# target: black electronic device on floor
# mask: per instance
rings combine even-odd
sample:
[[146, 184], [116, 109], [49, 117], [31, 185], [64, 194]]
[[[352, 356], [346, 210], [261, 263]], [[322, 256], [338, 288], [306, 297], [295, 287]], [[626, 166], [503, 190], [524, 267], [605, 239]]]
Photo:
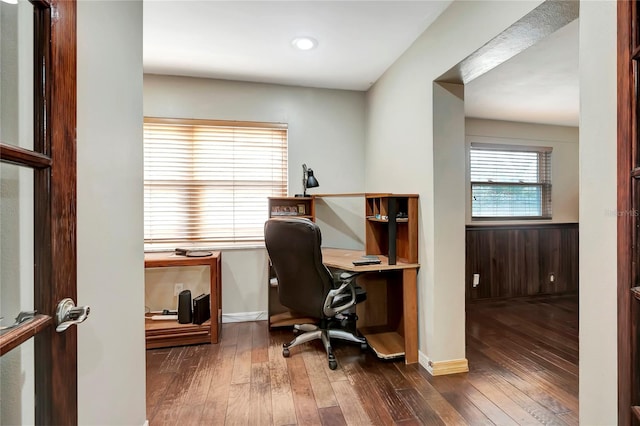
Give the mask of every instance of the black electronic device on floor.
[[181, 324], [187, 324], [192, 322], [192, 309], [191, 290], [184, 290], [179, 293], [178, 308], [178, 322]]
[[202, 294], [193, 299], [193, 324], [202, 324], [210, 318], [210, 294]]

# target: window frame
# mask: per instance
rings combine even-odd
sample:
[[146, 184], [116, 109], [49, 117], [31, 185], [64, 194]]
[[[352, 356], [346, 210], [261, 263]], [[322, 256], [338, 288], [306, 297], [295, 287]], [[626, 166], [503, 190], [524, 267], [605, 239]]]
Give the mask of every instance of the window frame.
[[[536, 220], [547, 221], [552, 220], [553, 216], [552, 154], [554, 148], [547, 146], [541, 146], [525, 144], [480, 142], [473, 141], [469, 143], [467, 160], [468, 168], [467, 181], [469, 185], [469, 213], [472, 221], [525, 221]], [[524, 152], [536, 153], [538, 156], [538, 178], [537, 182], [529, 182], [475, 181], [471, 180], [472, 172], [471, 158], [473, 149], [481, 151]], [[474, 185], [497, 186], [506, 187], [504, 186], [536, 187], [540, 189], [540, 215], [528, 215], [510, 216], [506, 215], [474, 216]]]

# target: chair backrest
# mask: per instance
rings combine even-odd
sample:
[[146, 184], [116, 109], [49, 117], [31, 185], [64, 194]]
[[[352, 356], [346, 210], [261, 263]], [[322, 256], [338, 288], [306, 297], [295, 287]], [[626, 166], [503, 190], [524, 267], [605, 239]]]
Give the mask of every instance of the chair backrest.
[[280, 303], [293, 311], [317, 318], [323, 318], [323, 307], [327, 294], [333, 287], [333, 280], [331, 274], [322, 261], [321, 244], [321, 233], [318, 225], [308, 219], [298, 218], [273, 218], [266, 221], [264, 229], [265, 245], [278, 280], [278, 291]]

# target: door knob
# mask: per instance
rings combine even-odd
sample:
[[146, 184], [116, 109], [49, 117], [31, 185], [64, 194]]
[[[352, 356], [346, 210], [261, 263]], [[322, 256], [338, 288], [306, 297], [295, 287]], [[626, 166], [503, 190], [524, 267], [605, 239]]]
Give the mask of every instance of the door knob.
[[63, 332], [72, 325], [81, 323], [86, 320], [90, 312], [90, 306], [85, 306], [77, 307], [71, 298], [66, 298], [59, 302], [56, 312], [56, 332]]

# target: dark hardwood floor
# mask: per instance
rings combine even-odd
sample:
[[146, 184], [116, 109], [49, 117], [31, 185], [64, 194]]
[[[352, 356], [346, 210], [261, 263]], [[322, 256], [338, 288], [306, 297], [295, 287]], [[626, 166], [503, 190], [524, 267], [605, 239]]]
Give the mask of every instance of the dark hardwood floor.
[[418, 364], [407, 366], [401, 361], [380, 361], [370, 351], [362, 352], [356, 344], [336, 343], [335, 350], [339, 365], [336, 371], [329, 370], [320, 341], [313, 342], [292, 349], [290, 358], [282, 358], [281, 345], [293, 335], [287, 330], [268, 332], [266, 322], [224, 324], [221, 344], [147, 350], [147, 415], [151, 426], [170, 425], [343, 425], [530, 425], [534, 424], [563, 425], [578, 424], [578, 309], [576, 295], [502, 302], [485, 302], [467, 306], [467, 355], [470, 373], [432, 377]]

